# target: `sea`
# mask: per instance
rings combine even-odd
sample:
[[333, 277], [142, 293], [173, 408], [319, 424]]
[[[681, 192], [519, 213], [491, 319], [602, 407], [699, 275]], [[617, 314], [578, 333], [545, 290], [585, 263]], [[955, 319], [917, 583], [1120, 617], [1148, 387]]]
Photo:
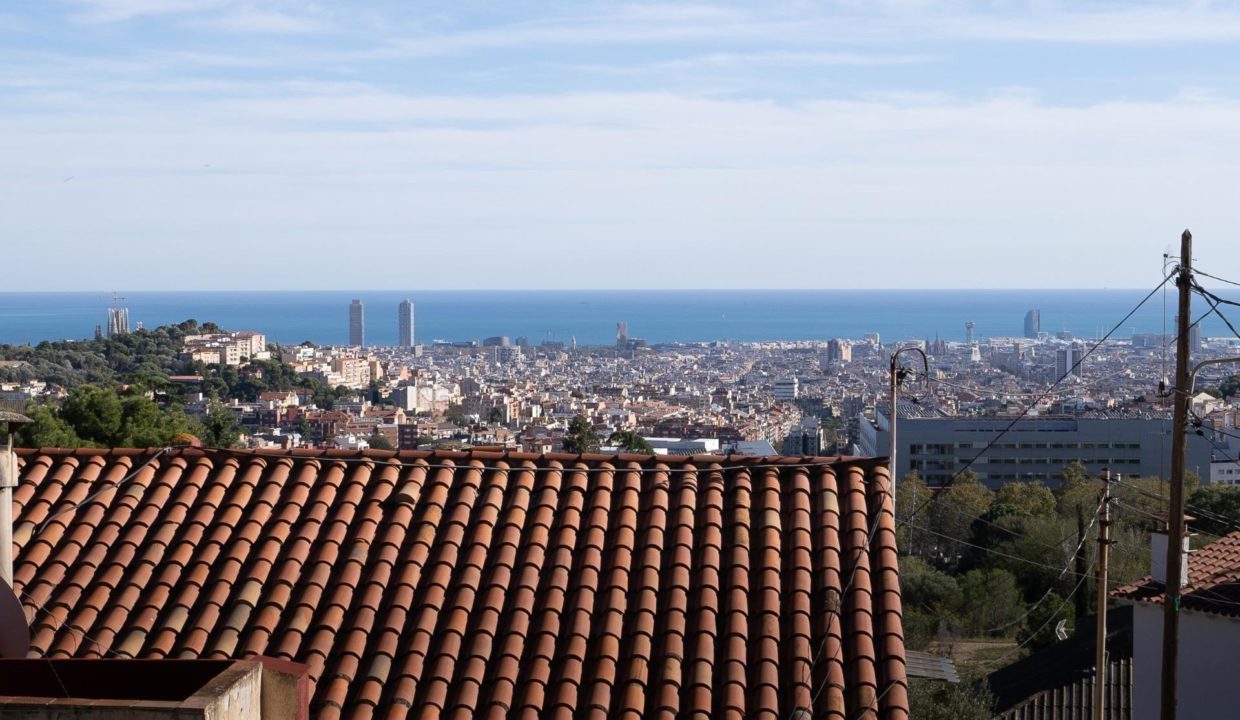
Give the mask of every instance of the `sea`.
[[[103, 292], [0, 292], [0, 343], [21, 344], [92, 337], [97, 324], [106, 326], [107, 311], [113, 302], [128, 309], [131, 327], [152, 327], [192, 319], [210, 321], [230, 330], [256, 330], [278, 343], [345, 344], [348, 339], [349, 304], [355, 297], [365, 304], [365, 344], [383, 347], [397, 343], [397, 305], [407, 297], [415, 303], [416, 342], [483, 340], [492, 336], [525, 337], [532, 345], [548, 341], [607, 346], [615, 342], [617, 322], [627, 321], [629, 337], [657, 344], [732, 341], [736, 342], [855, 339], [877, 332], [883, 341], [922, 339], [965, 340], [967, 321], [974, 324], [974, 338], [1022, 336], [1025, 313], [1034, 307], [1040, 311], [1041, 329], [1052, 334], [1065, 330], [1082, 339], [1098, 338], [1119, 324], [1113, 337], [1126, 338], [1135, 333], [1160, 333], [1173, 327], [1176, 294], [1159, 292], [1126, 321], [1119, 323], [1139, 303], [1149, 289], [1037, 290], [742, 290], [384, 291], [124, 292], [120, 301]], [[1235, 336], [1212, 314], [1201, 322], [1202, 337]], [[1193, 320], [1209, 309], [1201, 298], [1194, 298]], [[1234, 293], [1219, 292], [1225, 298], [1240, 300]]]

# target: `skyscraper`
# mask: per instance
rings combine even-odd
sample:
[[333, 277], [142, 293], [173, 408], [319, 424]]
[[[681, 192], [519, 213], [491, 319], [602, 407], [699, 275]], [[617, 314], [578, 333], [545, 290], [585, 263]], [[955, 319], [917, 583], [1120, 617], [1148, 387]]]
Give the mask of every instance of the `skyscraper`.
[[1081, 375], [1081, 368], [1078, 364], [1082, 361], [1083, 349], [1078, 345], [1073, 344], [1065, 348], [1061, 348], [1057, 350], [1056, 359], [1056, 379], [1064, 377], [1070, 373], [1079, 376]]
[[1037, 338], [1040, 332], [1040, 310], [1035, 308], [1027, 312], [1024, 319], [1024, 337], [1033, 339]]
[[357, 347], [364, 346], [364, 307], [361, 299], [353, 299], [349, 309], [349, 345]]
[[414, 304], [408, 299], [406, 299], [399, 304], [398, 315], [398, 343], [400, 347], [410, 348], [414, 346], [415, 333], [414, 332]]

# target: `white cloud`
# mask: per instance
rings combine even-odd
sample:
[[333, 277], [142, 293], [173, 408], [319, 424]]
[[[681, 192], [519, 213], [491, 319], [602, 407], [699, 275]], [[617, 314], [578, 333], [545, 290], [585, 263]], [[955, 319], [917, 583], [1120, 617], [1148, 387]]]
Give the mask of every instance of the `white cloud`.
[[199, 13], [236, 4], [237, 0], [73, 0], [81, 9], [77, 19], [88, 22], [118, 22], [146, 16], [163, 16]]
[[646, 63], [586, 64], [562, 65], [568, 69], [614, 75], [645, 75], [686, 71], [734, 72], [752, 70], [758, 68], [804, 68], [842, 66], [882, 66], [923, 64], [935, 61], [935, 57], [927, 54], [838, 52], [780, 51], [758, 52], [718, 52], [666, 61]]
[[[439, 287], [537, 287], [608, 286], [823, 287], [1138, 286], [1185, 224], [1194, 228], [1207, 263], [1217, 268], [1240, 263], [1240, 244], [1223, 241], [1240, 218], [1228, 190], [1240, 183], [1240, 102], [1199, 93], [1155, 102], [1108, 102], [1079, 107], [1048, 106], [1018, 92], [975, 103], [944, 98], [827, 100], [792, 105], [658, 93], [598, 93], [481, 97], [411, 96], [351, 84], [273, 85], [267, 98], [221, 86], [218, 98], [163, 105], [106, 95], [90, 117], [0, 116], [0, 153], [7, 159], [0, 186], [13, 263], [37, 264], [51, 252], [67, 254], [57, 281], [69, 287], [110, 266], [139, 277], [173, 242], [211, 246], [190, 274], [164, 286], [341, 287], [349, 285], [336, 260], [359, 246], [382, 248], [385, 267], [439, 268], [418, 282]], [[648, 259], [639, 273], [598, 276], [617, 243]], [[127, 248], [121, 258], [90, 254], [110, 241]], [[960, 275], [962, 265], [986, 274]], [[284, 272], [295, 256], [298, 273]], [[678, 262], [693, 266], [688, 280]]]
[[288, 13], [246, 7], [224, 13], [218, 16], [201, 21], [201, 25], [225, 31], [264, 33], [310, 34], [325, 32], [331, 27], [321, 20], [293, 15]]

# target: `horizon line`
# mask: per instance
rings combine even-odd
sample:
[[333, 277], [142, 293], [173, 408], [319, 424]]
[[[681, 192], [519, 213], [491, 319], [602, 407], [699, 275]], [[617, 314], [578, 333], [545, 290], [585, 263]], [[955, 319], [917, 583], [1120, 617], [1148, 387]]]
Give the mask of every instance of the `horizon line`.
[[398, 288], [351, 289], [293, 288], [274, 289], [266, 288], [247, 289], [243, 288], [165, 289], [78, 290], [72, 289], [0, 290], [0, 295], [75, 294], [83, 295], [110, 294], [114, 292], [187, 294], [194, 293], [424, 293], [488, 292], [495, 293], [524, 292], [570, 293], [589, 292], [619, 292], [628, 293], [661, 292], [860, 292], [868, 293], [881, 292], [1078, 292], [1148, 291], [1147, 287], [1134, 286], [1130, 287], [1025, 287], [1020, 288], [1002, 287], [912, 287], [821, 288], [807, 287], [802, 288], [726, 287], [672, 288], [425, 288], [418, 289]]

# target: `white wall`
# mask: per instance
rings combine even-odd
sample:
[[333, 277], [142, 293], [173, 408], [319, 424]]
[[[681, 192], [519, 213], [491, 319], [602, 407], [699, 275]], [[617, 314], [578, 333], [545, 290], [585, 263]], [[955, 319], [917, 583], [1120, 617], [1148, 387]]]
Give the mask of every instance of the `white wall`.
[[[1240, 717], [1240, 684], [1236, 680], [1235, 670], [1240, 661], [1240, 620], [1199, 612], [1183, 611], [1180, 618], [1179, 685], [1178, 716], [1186, 720]], [[1161, 605], [1136, 603], [1134, 613], [1134, 659], [1133, 720], [1158, 720], [1160, 712], [1162, 635], [1163, 609]]]

